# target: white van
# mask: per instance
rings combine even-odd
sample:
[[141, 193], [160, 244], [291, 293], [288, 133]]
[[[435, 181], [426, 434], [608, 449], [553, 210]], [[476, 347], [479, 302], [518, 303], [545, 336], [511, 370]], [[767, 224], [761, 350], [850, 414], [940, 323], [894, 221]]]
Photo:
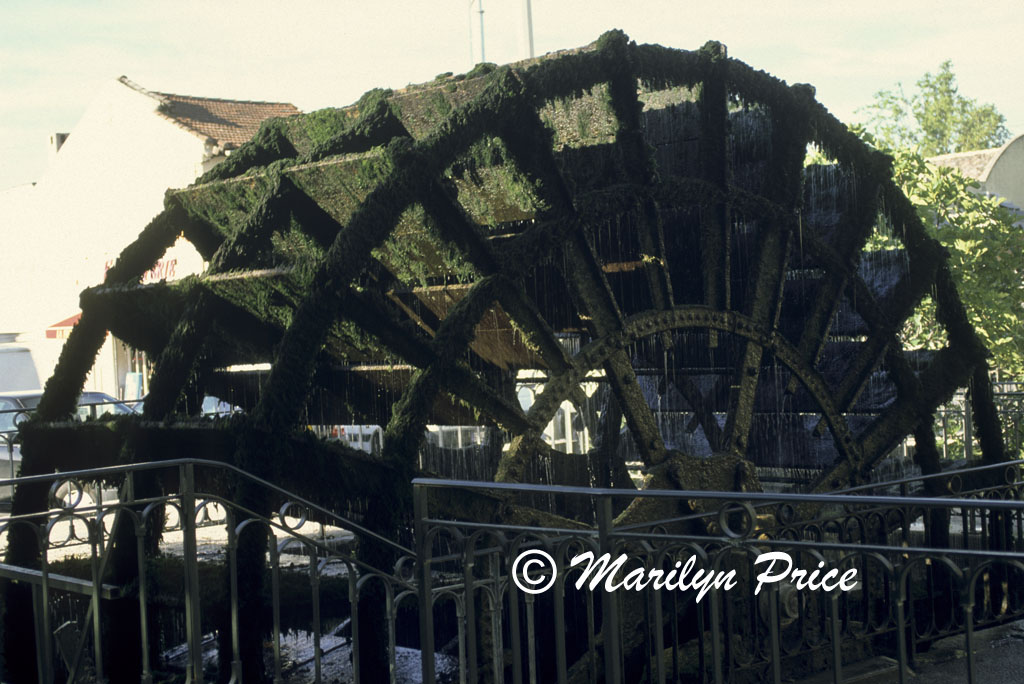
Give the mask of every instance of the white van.
[[329, 440], [343, 441], [350, 447], [378, 457], [382, 450], [383, 430], [380, 425], [312, 425], [306, 427], [320, 437]]
[[0, 391], [30, 390], [40, 388], [45, 377], [41, 377], [32, 350], [26, 346], [14, 343], [0, 343]]

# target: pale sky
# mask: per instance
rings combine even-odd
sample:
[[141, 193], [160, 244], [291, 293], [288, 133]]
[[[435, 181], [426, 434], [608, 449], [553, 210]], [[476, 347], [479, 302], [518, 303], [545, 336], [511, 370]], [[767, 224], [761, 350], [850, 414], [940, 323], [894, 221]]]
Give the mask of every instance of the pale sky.
[[[526, 57], [523, 0], [372, 0], [363, 2], [296, 0], [133, 2], [110, 1], [4, 0], [0, 4], [0, 190], [39, 179], [47, 164], [46, 140], [51, 132], [71, 130], [102, 83], [123, 74], [149, 90], [203, 96], [292, 102], [304, 111], [349, 104], [371, 87], [398, 87], [427, 80], [443, 72], [465, 72], [479, 59], [479, 1], [483, 1], [486, 61], [502, 63]], [[586, 44], [610, 28], [622, 28], [634, 41], [694, 50], [711, 38], [726, 43], [730, 55], [785, 80], [815, 84], [818, 99], [844, 122], [857, 120], [853, 110], [870, 102], [874, 92], [900, 81], [910, 87], [925, 71], [936, 71], [943, 59], [952, 59], [963, 95], [998, 106], [1012, 133], [1024, 133], [1024, 50], [1024, 1], [1004, 0], [970, 3], [935, 0], [720, 2], [588, 0], [531, 0], [536, 54]]]

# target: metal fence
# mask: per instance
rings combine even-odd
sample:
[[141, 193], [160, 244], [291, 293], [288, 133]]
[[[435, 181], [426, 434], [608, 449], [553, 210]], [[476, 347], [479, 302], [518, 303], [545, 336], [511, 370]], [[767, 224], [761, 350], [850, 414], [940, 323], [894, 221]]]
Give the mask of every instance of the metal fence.
[[[962, 634], [967, 655], [964, 680], [973, 681], [972, 632], [1024, 615], [1024, 509], [1020, 462], [935, 476], [948, 498], [908, 497], [930, 478], [909, 478], [826, 496], [707, 492], [601, 490], [420, 479], [414, 482], [415, 549], [392, 543], [357, 524], [228, 465], [204, 461], [181, 460], [20, 479], [19, 483], [48, 483], [52, 508], [43, 515], [0, 518], [0, 540], [15, 526], [29, 527], [38, 540], [42, 562], [36, 570], [0, 564], [0, 576], [32, 587], [37, 654], [34, 665], [40, 681], [103, 681], [110, 662], [103, 629], [117, 601], [136, 603], [143, 681], [161, 680], [175, 670], [192, 682], [210, 681], [218, 659], [236, 682], [242, 679], [240, 640], [247, 630], [267, 628], [267, 671], [274, 681], [575, 682], [774, 682], [826, 670], [839, 682], [845, 666], [880, 653], [898, 662], [901, 680], [910, 673], [918, 653], [940, 638]], [[264, 627], [240, 619], [238, 543], [258, 528], [271, 533]], [[107, 581], [113, 524], [129, 524], [137, 542], [137, 581], [121, 586]], [[232, 478], [260, 488], [280, 506], [268, 517], [203, 489], [214, 478]], [[144, 547], [145, 525], [158, 517], [168, 524], [160, 551], [178, 568], [177, 585], [155, 596], [152, 556]], [[597, 525], [556, 524], [548, 513], [534, 518], [524, 505], [539, 496], [578, 499], [574, 507], [592, 507]], [[399, 561], [392, 570], [368, 567], [328, 533], [332, 531], [389, 546]], [[450, 515], [452, 494], [500, 507], [515, 524], [493, 524]], [[360, 662], [360, 641], [369, 629], [383, 624], [388, 655], [381, 670]], [[83, 504], [79, 493], [96, 480], [123, 480], [120, 498]], [[136, 478], [159, 473], [173, 493], [151, 498], [131, 497]], [[761, 573], [778, 574], [786, 563], [769, 553], [783, 552], [807, 574], [758, 584]], [[361, 624], [359, 607], [371, 599], [377, 625]], [[219, 606], [206, 585], [212, 578], [229, 589]], [[601, 555], [611, 563], [624, 554], [619, 571], [602, 574]], [[69, 551], [80, 555], [77, 575], [65, 565]], [[845, 586], [833, 587], [848, 571], [856, 571]]]
[[[911, 673], [917, 652], [944, 636], [963, 635], [966, 654], [964, 681], [973, 681], [973, 631], [1024, 615], [1024, 508], [1018, 464], [941, 476], [950, 498], [911, 498], [898, 493], [920, 485], [920, 478], [871, 486], [897, 495], [873, 495], [865, 490], [825, 496], [658, 491], [640, 492], [416, 480], [417, 554], [420, 559], [421, 615], [436, 613], [439, 597], [451, 594], [464, 627], [459, 636], [459, 662], [466, 681], [561, 682], [780, 682], [829, 669], [835, 682], [843, 681], [843, 665], [883, 653], [896, 661], [901, 683]], [[598, 522], [592, 529], [555, 529], [531, 525], [492, 525], [432, 516], [430, 498], [451, 488], [486, 493], [513, 507], [517, 498], [543, 492], [592, 501]], [[758, 581], [776, 552], [783, 552], [806, 574], [762, 584]], [[624, 524], [632, 507], [671, 511], [684, 501], [704, 513]], [[815, 570], [832, 585], [848, 571], [855, 571], [849, 590], [811, 590], [802, 584]], [[424, 681], [430, 681], [431, 620], [425, 620]], [[675, 568], [675, 581], [660, 585], [652, 577], [667, 578]], [[615, 572], [604, 573], [620, 556], [625, 559]], [[509, 577], [525, 571], [518, 584]], [[513, 565], [532, 554], [532, 562]]]
[[[308, 645], [310, 681], [321, 681], [327, 627], [346, 635], [332, 639], [332, 647], [345, 646], [351, 654], [354, 681], [387, 681], [388, 673], [359, 676], [359, 600], [370, 582], [383, 588], [386, 599], [379, 618], [386, 621], [393, 642], [388, 654], [391, 681], [397, 681], [395, 633], [398, 610], [406, 602], [415, 605], [411, 550], [374, 534], [362, 526], [227, 464], [188, 459], [19, 478], [18, 486], [45, 483], [50, 486], [50, 508], [45, 514], [0, 517], [0, 538], [5, 544], [11, 529], [20, 526], [32, 530], [42, 555], [39, 569], [0, 564], [0, 578], [32, 586], [38, 681], [104, 681], [110, 653], [103, 645], [105, 614], [109, 600], [137, 600], [143, 682], [152, 682], [158, 669], [173, 670], [175, 660], [190, 683], [210, 680], [208, 643], [230, 631], [229, 648], [219, 656], [229, 662], [233, 681], [241, 681], [240, 634], [254, 625], [239, 624], [239, 541], [261, 528], [271, 535], [268, 555], [269, 593], [266, 607], [271, 645], [269, 674], [278, 682], [285, 681], [287, 663], [282, 650], [287, 630], [303, 629]], [[325, 529], [342, 530], [390, 547], [402, 557], [407, 573], [382, 572], [357, 561], [348, 548], [340, 548], [325, 535]], [[150, 594], [153, 554], [144, 549], [147, 525], [158, 518], [165, 527], [160, 552], [179, 560], [181, 584], [160, 602]], [[198, 490], [196, 485], [213, 477], [232, 478], [260, 488], [280, 504], [278, 513], [269, 517], [221, 497]], [[128, 524], [137, 540], [137, 576], [128, 588], [104, 583], [111, 554], [114, 525]], [[200, 584], [200, 569], [215, 566], [229, 588], [225, 614], [231, 615], [227, 624], [217, 624], [209, 617], [209, 590]], [[147, 498], [132, 498], [133, 479], [150, 474], [176, 484], [174, 494]], [[293, 609], [286, 595], [286, 579], [302, 578], [308, 614], [297, 620], [283, 615]], [[120, 499], [92, 502], [83, 499], [90, 482], [122, 480]], [[162, 608], [185, 618], [162, 635], [150, 633], [154, 622], [146, 613]], [[62, 616], [63, 624], [55, 624], [59, 601], [70, 596], [85, 597], [83, 613]], [[70, 576], [53, 571], [69, 554], [84, 555], [84, 576]], [[344, 586], [342, 592], [333, 592], [331, 610], [324, 610], [320, 595], [328, 576]], [[4, 653], [6, 662], [24, 655]], [[0, 486], [16, 484], [0, 479]], [[152, 662], [156, 650], [161, 662]]]
[[[972, 459], [981, 452], [974, 433], [971, 403], [964, 391], [956, 393], [951, 401], [944, 405], [936, 412], [935, 429], [937, 439], [944, 459]], [[1003, 436], [1007, 454], [1014, 458], [1024, 457], [1024, 382], [993, 382], [993, 399], [1003, 427]]]

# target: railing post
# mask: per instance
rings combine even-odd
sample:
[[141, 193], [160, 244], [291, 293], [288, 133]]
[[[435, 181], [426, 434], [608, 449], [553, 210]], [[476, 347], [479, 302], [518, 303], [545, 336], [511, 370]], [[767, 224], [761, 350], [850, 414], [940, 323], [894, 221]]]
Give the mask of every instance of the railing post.
[[351, 637], [353, 676], [353, 684], [362, 684], [361, 676], [362, 668], [360, 656], [361, 651], [359, 611], [360, 591], [358, 582], [359, 573], [351, 563], [347, 568], [349, 573], [349, 594]]
[[413, 499], [415, 522], [415, 545], [419, 575], [419, 584], [418, 593], [420, 638], [422, 665], [422, 684], [435, 684], [434, 661], [434, 649], [431, 564], [431, 545], [427, 537], [427, 525], [428, 511], [427, 492], [422, 485], [413, 485]]
[[527, 642], [528, 680], [530, 684], [537, 684], [538, 678], [537, 665], [536, 642], [535, 605], [535, 595], [527, 592], [524, 597], [526, 618]]
[[[519, 601], [519, 593], [517, 585], [512, 579], [510, 570], [508, 578], [508, 590], [510, 637], [510, 643], [512, 662], [512, 684], [523, 684], [522, 653]], [[514, 560], [510, 554], [507, 559], [509, 569]], [[595, 676], [591, 681], [597, 681]]]
[[[37, 627], [41, 638], [37, 639], [36, 651], [39, 659], [42, 681], [51, 681], [53, 677], [53, 632], [50, 618], [49, 603], [50, 596], [49, 591], [48, 551], [49, 541], [47, 525], [43, 524], [39, 541], [41, 553], [40, 580], [38, 597], [33, 590], [33, 599], [37, 599], [36, 604]], [[97, 681], [100, 681], [101, 670], [97, 669]], [[94, 601], [99, 598], [94, 594]]]
[[[94, 634], [93, 635], [95, 677], [97, 682], [105, 682], [102, 641], [102, 622], [100, 613], [102, 584], [102, 570], [99, 553], [103, 546], [103, 524], [101, 518], [97, 518], [89, 527], [91, 554], [92, 596], [92, 613]], [[44, 582], [44, 597], [46, 590], [46, 586]], [[43, 568], [47, 565], [44, 561]]]
[[467, 677], [467, 666], [465, 640], [465, 627], [464, 618], [465, 614], [463, 601], [456, 599], [455, 601], [457, 636], [458, 640], [459, 684], [469, 684]]
[[[586, 608], [587, 632], [588, 673], [592, 682], [598, 681], [596, 643], [596, 621], [593, 592], [585, 591]], [[513, 684], [521, 684], [519, 681]]]
[[388, 680], [389, 684], [397, 684], [397, 604], [390, 588], [385, 588], [386, 597], [385, 601], [386, 607], [386, 612], [388, 640], [388, 660], [389, 676]]
[[35, 650], [38, 677], [40, 682], [50, 681], [48, 671], [49, 667], [46, 655], [44, 655], [42, 644], [48, 637], [43, 627], [42, 620], [43, 614], [49, 610], [42, 598], [41, 586], [32, 582], [31, 587], [33, 610], [33, 616], [34, 630], [37, 648]]
[[501, 588], [501, 562], [499, 554], [494, 552], [491, 556], [491, 585], [492, 589], [490, 614], [491, 622], [492, 668], [494, 673], [493, 677], [496, 682], [503, 682], [504, 662], [504, 648], [502, 630], [502, 612], [503, 600]]
[[194, 478], [194, 464], [186, 463], [179, 467], [181, 491], [181, 524], [183, 535], [183, 558], [185, 583], [186, 634], [189, 655], [186, 677], [186, 684], [203, 684], [202, 636], [201, 627], [195, 516], [196, 512]]
[[898, 674], [898, 680], [899, 684], [905, 684], [907, 676], [908, 665], [907, 658], [906, 619], [905, 612], [906, 608], [905, 593], [904, 589], [905, 579], [901, 578], [899, 570], [894, 574], [898, 579], [899, 584], [897, 588], [898, 593], [896, 603], [897, 660]]
[[153, 680], [149, 651], [149, 643], [148, 604], [146, 565], [145, 540], [146, 525], [143, 520], [136, 528], [136, 549], [138, 565], [139, 604], [142, 667], [141, 680], [142, 684], [152, 684]]
[[[618, 603], [615, 595], [607, 591], [602, 591], [602, 630], [604, 649], [605, 683], [610, 684], [622, 684], [620, 667], [621, 659], [620, 628], [619, 624]], [[613, 545], [610, 535], [613, 530], [613, 518], [612, 499], [606, 495], [599, 495], [597, 499], [597, 511], [599, 550], [601, 554], [611, 554]]]
[[654, 634], [654, 647], [656, 660], [654, 670], [657, 684], [664, 684], [666, 680], [666, 673], [664, 663], [664, 653], [665, 647], [664, 643], [663, 616], [663, 610], [661, 594], [655, 590], [648, 590], [650, 598], [653, 603], [652, 608], [653, 618], [652, 622]]
[[[274, 665], [273, 684], [282, 684], [281, 631], [280, 598], [280, 561], [278, 544], [274, 534], [270, 531], [271, 590], [272, 619], [273, 657]], [[358, 651], [356, 637], [358, 627], [357, 620], [357, 613], [354, 603], [351, 613], [353, 640], [354, 674], [358, 683]], [[349, 579], [350, 593], [355, 591], [354, 586], [357, 580], [350, 572]]]
[[780, 597], [777, 583], [773, 583], [770, 588], [769, 599], [769, 621], [770, 643], [772, 662], [772, 681], [776, 684], [781, 684], [782, 680], [781, 669], [781, 648], [779, 630], [781, 620], [780, 616], [779, 603]]
[[840, 608], [839, 595], [837, 591], [833, 591], [830, 597], [833, 653], [833, 680], [834, 684], [842, 684], [843, 680], [842, 671], [842, 653]]
[[556, 674], [558, 684], [564, 684], [568, 681], [567, 668], [565, 612], [564, 607], [564, 570], [561, 566], [561, 558], [557, 558], [554, 570], [555, 580], [553, 588], [555, 630], [554, 631], [556, 651]]
[[321, 684], [322, 678], [322, 666], [320, 592], [320, 580], [318, 558], [315, 548], [311, 546], [306, 549], [310, 556], [309, 567], [311, 588], [313, 640], [314, 656], [314, 684]]
[[972, 589], [973, 583], [968, 580], [965, 584], [962, 595], [962, 606], [964, 618], [964, 634], [966, 657], [967, 679], [967, 684], [973, 684], [974, 680], [973, 628], [973, 609], [975, 604]]
[[724, 656], [721, 638], [722, 606], [722, 600], [718, 591], [710, 591], [709, 595], [711, 600], [710, 611], [711, 651], [713, 683], [718, 684], [723, 684], [724, 680], [723, 662]]
[[475, 536], [471, 535], [464, 541], [463, 556], [464, 607], [466, 630], [466, 644], [469, 681], [474, 682], [478, 681], [477, 645], [476, 612], [475, 597]]
[[234, 514], [231, 508], [226, 508], [226, 522], [229, 568], [231, 624], [232, 656], [231, 670], [232, 674], [230, 684], [239, 684], [242, 680], [242, 668], [240, 650], [239, 617], [238, 587], [237, 536]]

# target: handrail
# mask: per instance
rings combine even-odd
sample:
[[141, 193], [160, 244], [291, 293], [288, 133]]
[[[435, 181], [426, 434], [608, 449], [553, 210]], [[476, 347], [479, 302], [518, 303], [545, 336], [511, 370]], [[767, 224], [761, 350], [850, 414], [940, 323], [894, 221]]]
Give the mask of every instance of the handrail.
[[[668, 681], [665, 610], [692, 621], [695, 603], [641, 599], [643, 608], [624, 618], [623, 607], [611, 598], [614, 587], [628, 591], [689, 590], [700, 596], [711, 587], [710, 601], [697, 632], [698, 673], [713, 670], [712, 682], [726, 681], [725, 671], [743, 670], [762, 679], [781, 681], [779, 663], [832, 649], [833, 679], [843, 681], [844, 644], [856, 639], [896, 639], [897, 668], [908, 672], [917, 644], [963, 633], [965, 651], [972, 652], [973, 630], [1024, 614], [1020, 594], [1008, 590], [1024, 570], [1020, 523], [1024, 501], [987, 498], [864, 495], [863, 488], [824, 494], [617, 489], [414, 478], [418, 545], [425, 560], [420, 564], [420, 615], [430, 615], [433, 593], [446, 590], [462, 598], [465, 616], [478, 606], [473, 597], [486, 594], [495, 577], [476, 570], [497, 545], [513, 563], [506, 569], [511, 584], [526, 593], [527, 647], [517, 641], [522, 625], [516, 621], [509, 631], [516, 663], [526, 648], [531, 669], [536, 667], [533, 624], [552, 616], [554, 661], [564, 658], [567, 646], [566, 598], [574, 585], [576, 602], [587, 577], [593, 577], [586, 600], [595, 602], [594, 587], [607, 576], [601, 592], [602, 627], [599, 632], [588, 624], [587, 645], [591, 654], [603, 643], [612, 653], [605, 662], [620, 662], [615, 655], [641, 627], [646, 630], [642, 646], [645, 661], [665, 668], [651, 681]], [[483, 523], [431, 510], [431, 489], [579, 496], [592, 504], [596, 520], [585, 529], [552, 528], [545, 525]], [[713, 500], [707, 511], [668, 520], [618, 525], [611, 499]], [[756, 520], [758, 505], [813, 503], [836, 511], [834, 522], [800, 518], [767, 531]], [[852, 572], [857, 584], [819, 600], [801, 599], [799, 573], [805, 578], [814, 564], [833, 575]], [[757, 598], [763, 575], [754, 590], [755, 566], [772, 553], [801, 568]], [[935, 520], [921, 513], [929, 509], [959, 510], [960, 529], [950, 528], [949, 547], [927, 533]], [[729, 605], [747, 600], [753, 625], [734, 635], [728, 626]], [[696, 518], [718, 518], [720, 528], [701, 535], [688, 528], [661, 527], [660, 523]], [[1002, 592], [1006, 613], [974, 602], [982, 585]], [[531, 595], [555, 587], [554, 607], [538, 619]], [[913, 622], [923, 609], [945, 617], [957, 605], [961, 611], [954, 621], [934, 620], [920, 632]], [[739, 581], [739, 598], [723, 599], [720, 589], [734, 589], [724, 579], [736, 574], [735, 567], [745, 567], [751, 582]], [[1021, 460], [923, 477], [947, 477], [1021, 466]], [[677, 571], [682, 578], [695, 561], [700, 569], [689, 584], [665, 580]], [[519, 619], [523, 594], [510, 594], [510, 621]], [[687, 638], [672, 632], [671, 661], [676, 661]], [[887, 516], [876, 517], [878, 507], [896, 512], [898, 538], [894, 538]], [[998, 487], [1003, 495], [1017, 496], [1021, 484], [1016, 477]], [[784, 626], [800, 619], [795, 641], [782, 635]], [[742, 660], [729, 655], [723, 640], [744, 652]], [[573, 583], [567, 580], [572, 567], [582, 568]], [[739, 527], [729, 519], [734, 514], [746, 517]], [[420, 623], [430, 647], [429, 623]], [[589, 552], [590, 566], [576, 563]], [[495, 671], [505, 661], [495, 652]], [[431, 573], [443, 563], [447, 575]], [[916, 585], [919, 576], [935, 584]], [[868, 525], [880, 522], [881, 535]], [[632, 586], [624, 577], [641, 577]], [[804, 631], [804, 621], [819, 628]], [[952, 545], [956, 533], [963, 548]], [[922, 479], [905, 478], [896, 485]]]
[[[91, 479], [105, 479], [115, 475], [189, 465], [223, 469], [282, 495], [290, 501], [305, 506], [336, 521], [341, 527], [371, 538], [402, 554], [415, 554], [412, 550], [396, 542], [376, 533], [353, 521], [231, 464], [205, 459], [182, 458], [159, 461], [66, 471], [37, 475], [19, 477], [12, 479], [0, 479], [0, 487], [9, 485], [14, 486], [21, 484], [52, 481], [56, 478], [73, 479], [80, 477]], [[44, 512], [28, 514], [23, 517], [32, 517]]]
[[[198, 573], [199, 553], [196, 541], [196, 520], [207, 505], [218, 504], [228, 509], [221, 523], [226, 526], [227, 565], [232, 584], [231, 601], [232, 631], [239, 633], [239, 599], [237, 593], [239, 536], [253, 521], [270, 532], [272, 541], [270, 546], [271, 602], [274, 608], [275, 670], [280, 675], [280, 558], [298, 543], [308, 554], [312, 589], [313, 625], [317, 667], [323, 654], [319, 650], [318, 588], [321, 574], [328, 563], [344, 563], [349, 580], [348, 597], [351, 613], [357, 612], [363, 584], [383, 581], [388, 595], [416, 594], [417, 588], [404, 565], [414, 553], [405, 547], [319, 505], [230, 464], [206, 459], [180, 458], [161, 461], [73, 470], [0, 480], [0, 485], [52, 483], [51, 493], [64, 482], [109, 479], [145, 472], [177, 471], [181, 480], [173, 492], [154, 497], [132, 498], [129, 485], [126, 500], [82, 508], [66, 507], [55, 501], [45, 510], [0, 517], [0, 528], [42, 520], [35, 528], [45, 553], [66, 546], [48, 537], [60, 522], [83, 523], [88, 527], [91, 552], [92, 580], [51, 573], [45, 561], [40, 570], [0, 563], [0, 579], [31, 585], [35, 621], [38, 680], [53, 680], [53, 644], [50, 614], [54, 592], [69, 592], [90, 598], [84, 617], [74, 620], [92, 627], [57, 643], [72, 681], [78, 681], [80, 661], [91, 633], [94, 652], [93, 661], [97, 680], [103, 680], [102, 613], [101, 600], [138, 598], [143, 655], [142, 681], [154, 681], [148, 661], [147, 612], [152, 606], [147, 594], [145, 551], [141, 526], [155, 510], [162, 517], [161, 503], [177, 508], [183, 537], [181, 553], [185, 575], [184, 600], [186, 620], [187, 670], [191, 681], [202, 681], [201, 604]], [[128, 513], [135, 526], [138, 581], [119, 586], [100, 582], [112, 543], [104, 543], [106, 515]], [[366, 539], [371, 537], [406, 557], [391, 570], [369, 565], [311, 535], [301, 524], [314, 517], [321, 523], [337, 525]], [[260, 512], [214, 493], [195, 491], [197, 467], [214, 470], [203, 475], [221, 480], [226, 473], [262, 487], [266, 492], [278, 494], [287, 503], [275, 512]], [[240, 663], [238, 641], [232, 649], [233, 663]], [[358, 649], [358, 634], [352, 633], [353, 649]], [[394, 650], [388, 655], [394, 664]], [[280, 532], [288, 537], [281, 541]]]
[[672, 498], [724, 500], [728, 501], [781, 503], [793, 501], [812, 503], [845, 505], [858, 504], [871, 504], [902, 507], [914, 506], [933, 507], [977, 507], [982, 503], [989, 508], [1007, 510], [1024, 510], [1024, 501], [1018, 501], [888, 496], [868, 496], [837, 494], [773, 493], [757, 492], [723, 492], [700, 490], [644, 490], [597, 488], [575, 486], [498, 483], [430, 478], [415, 478], [412, 482], [413, 486], [441, 489], [462, 489], [533, 493], [562, 494], [617, 498]]
[[979, 472], [1014, 466], [1024, 467], [1024, 459], [961, 469], [953, 469], [934, 474], [913, 476], [895, 480], [889, 480], [836, 490], [835, 494], [839, 494], [883, 487], [897, 486], [927, 480], [942, 478], [950, 478], [956, 476], [970, 475]]
[[[90, 596], [93, 594], [94, 588], [92, 581], [48, 572], [45, 580], [52, 589]], [[30, 584], [41, 585], [43, 580], [43, 573], [39, 570], [4, 563], [0, 563], [0, 577], [16, 582], [25, 582]], [[106, 600], [118, 599], [124, 597], [127, 593], [124, 587], [110, 584], [101, 584], [100, 597]]]

